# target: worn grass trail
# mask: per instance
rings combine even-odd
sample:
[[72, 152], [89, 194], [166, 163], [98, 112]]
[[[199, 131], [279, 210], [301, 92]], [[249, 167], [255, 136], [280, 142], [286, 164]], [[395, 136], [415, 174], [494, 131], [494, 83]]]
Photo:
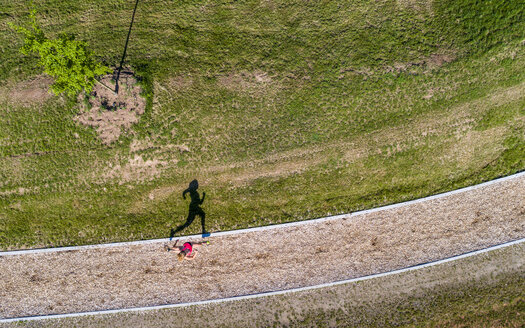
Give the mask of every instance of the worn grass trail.
[[214, 237], [210, 245], [203, 247], [194, 261], [177, 262], [174, 255], [163, 250], [162, 243], [46, 253], [0, 256], [0, 263], [0, 312], [3, 317], [10, 317], [88, 311], [186, 302], [227, 297], [313, 285], [387, 271], [440, 259], [520, 238], [525, 237], [525, 176], [521, 176], [472, 190], [427, 201], [331, 221], [226, 236]]

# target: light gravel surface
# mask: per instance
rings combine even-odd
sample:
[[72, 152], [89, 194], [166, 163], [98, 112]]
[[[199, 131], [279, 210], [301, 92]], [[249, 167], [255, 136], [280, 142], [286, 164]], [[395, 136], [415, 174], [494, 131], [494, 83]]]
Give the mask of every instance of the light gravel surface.
[[0, 256], [0, 317], [4, 318], [169, 304], [228, 297], [314, 285], [392, 270], [448, 257], [512, 240], [525, 237], [525, 175], [515, 178], [466, 192], [396, 208], [325, 222], [210, 238], [210, 246], [204, 246], [193, 261], [178, 262], [175, 255], [164, 251], [162, 243], [46, 253]]
[[[1, 328], [71, 328], [100, 328], [131, 327], [135, 328], [240, 327], [379, 327], [398, 327], [413, 324], [416, 328], [429, 326], [427, 320], [438, 317], [444, 318], [440, 327], [447, 327], [451, 325], [439, 308], [449, 309], [452, 315], [464, 312], [466, 308], [479, 309], [480, 304], [488, 302], [488, 308], [497, 309], [505, 299], [513, 303], [523, 298], [520, 291], [525, 289], [525, 242], [445, 263], [363, 281], [272, 296], [171, 308], [155, 309], [147, 311], [108, 313], [61, 318], [54, 317], [43, 320], [8, 322], [0, 323]], [[487, 327], [500, 327], [502, 323], [488, 317]], [[512, 323], [506, 322], [506, 326], [512, 327]], [[518, 317], [513, 323], [520, 322]]]

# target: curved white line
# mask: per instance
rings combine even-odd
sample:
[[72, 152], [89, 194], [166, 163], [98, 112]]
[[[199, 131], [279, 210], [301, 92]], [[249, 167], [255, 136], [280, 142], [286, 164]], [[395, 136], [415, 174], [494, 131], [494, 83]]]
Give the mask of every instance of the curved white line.
[[[414, 200], [394, 204], [376, 208], [350, 213], [307, 220], [251, 228], [210, 233], [209, 237], [214, 236], [218, 237], [222, 236], [261, 231], [279, 228], [283, 228], [323, 222], [347, 218], [359, 215], [382, 211], [410, 205], [441, 198], [456, 194], [478, 189], [484, 187], [509, 180], [516, 179], [525, 176], [525, 171], [512, 175], [496, 179], [480, 184], [459, 189]], [[156, 239], [111, 243], [76, 246], [35, 249], [7, 251], [0, 252], [0, 256], [18, 255], [55, 252], [90, 249], [97, 248], [104, 248], [124, 246], [139, 245], [167, 242], [168, 238]], [[194, 235], [176, 237], [181, 240], [193, 239], [202, 237], [202, 234]]]
[[55, 319], [68, 318], [92, 315], [112, 314], [130, 312], [148, 311], [165, 309], [210, 304], [251, 299], [255, 298], [279, 295], [318, 289], [357, 282], [401, 273], [438, 265], [488, 252], [518, 244], [525, 243], [525, 238], [474, 251], [444, 259], [426, 263], [392, 271], [339, 281], [310, 286], [291, 289], [253, 294], [217, 299], [185, 303], [172, 304], [156, 306], [131, 308], [85, 312], [51, 315], [34, 316], [5, 319], [0, 319], [0, 323], [6, 323], [24, 321], [31, 321], [49, 319]]

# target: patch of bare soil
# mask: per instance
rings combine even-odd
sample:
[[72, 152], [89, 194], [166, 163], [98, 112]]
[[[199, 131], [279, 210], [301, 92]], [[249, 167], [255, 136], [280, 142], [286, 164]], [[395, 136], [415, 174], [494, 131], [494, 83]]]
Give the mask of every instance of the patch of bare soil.
[[35, 103], [41, 103], [53, 96], [49, 88], [53, 81], [51, 77], [44, 75], [40, 75], [31, 80], [18, 83], [11, 86], [7, 86], [0, 88], [0, 99], [7, 99], [8, 104], [17, 105], [28, 106]]
[[[314, 285], [387, 271], [449, 257], [511, 240], [525, 237], [525, 177], [524, 175], [472, 190], [422, 202], [374, 212], [347, 216], [340, 219], [209, 238], [212, 244], [200, 247], [198, 256], [192, 261], [178, 262], [174, 254], [164, 251], [162, 243], [104, 248], [91, 247], [73, 251], [4, 256], [0, 257], [0, 318], [146, 306], [221, 298]], [[167, 189], [158, 192], [168, 194], [173, 190]]]
[[[108, 75], [102, 78], [100, 82], [95, 85], [91, 94], [87, 99], [87, 103], [82, 106], [81, 111], [75, 120], [84, 125], [95, 127], [99, 136], [102, 140], [104, 144], [109, 144], [118, 139], [122, 132], [130, 129], [132, 125], [138, 122], [139, 116], [143, 114], [146, 106], [146, 101], [141, 95], [142, 89], [138, 84], [131, 71], [125, 71], [121, 73], [119, 81], [119, 90], [118, 94], [114, 92], [115, 83], [113, 79], [113, 75]], [[82, 94], [78, 99], [83, 100]]]

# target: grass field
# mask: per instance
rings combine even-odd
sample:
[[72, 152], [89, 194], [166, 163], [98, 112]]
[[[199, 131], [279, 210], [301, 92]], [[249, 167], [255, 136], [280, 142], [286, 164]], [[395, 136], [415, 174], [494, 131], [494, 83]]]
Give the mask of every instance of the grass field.
[[[163, 237], [187, 217], [188, 203], [180, 195], [195, 178], [207, 195], [203, 207], [209, 232], [306, 219], [378, 206], [441, 192], [521, 171], [525, 168], [525, 10], [519, 1], [444, 0], [440, 1], [302, 1], [298, 0], [250, 1], [202, 1], [183, 2], [154, 0], [140, 1], [125, 62], [141, 76], [149, 106], [139, 122], [109, 146], [104, 144], [93, 129], [74, 122], [79, 107], [74, 101], [42, 93], [43, 80], [35, 59], [18, 53], [23, 40], [6, 26], [9, 21], [20, 25], [28, 21], [28, 1], [0, 0], [0, 217], [0, 249], [69, 245]], [[35, 0], [38, 21], [49, 36], [65, 31], [87, 41], [103, 62], [116, 67], [121, 56], [135, 1], [110, 0]], [[181, 233], [200, 233], [198, 221]]]

